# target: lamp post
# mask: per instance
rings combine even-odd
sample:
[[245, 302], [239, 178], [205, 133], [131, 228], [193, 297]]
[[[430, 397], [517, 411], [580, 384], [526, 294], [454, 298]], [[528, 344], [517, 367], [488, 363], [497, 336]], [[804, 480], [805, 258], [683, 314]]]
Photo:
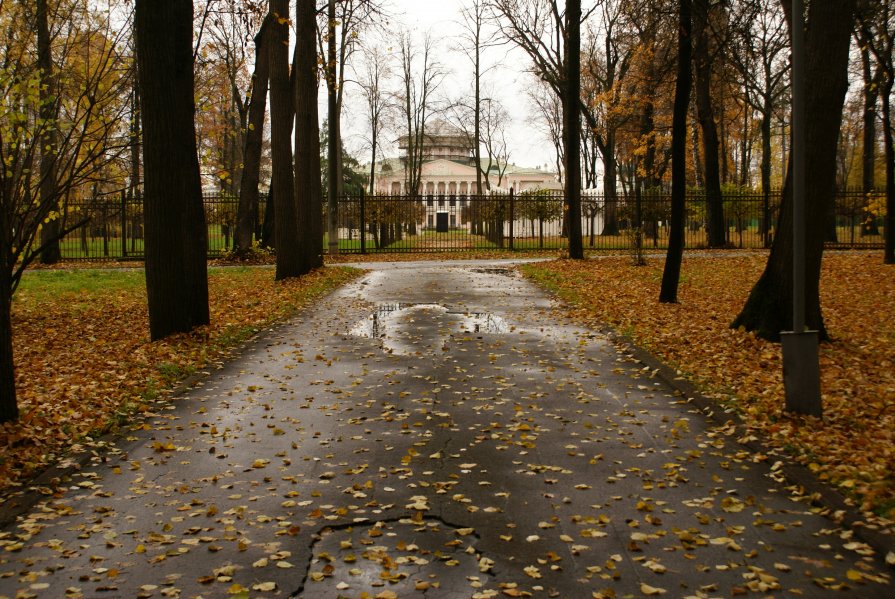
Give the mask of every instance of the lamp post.
[[819, 363], [818, 332], [806, 329], [805, 300], [806, 227], [805, 221], [806, 131], [805, 29], [803, 0], [792, 0], [792, 55], [793, 199], [793, 331], [782, 332], [783, 370], [787, 412], [822, 417]]

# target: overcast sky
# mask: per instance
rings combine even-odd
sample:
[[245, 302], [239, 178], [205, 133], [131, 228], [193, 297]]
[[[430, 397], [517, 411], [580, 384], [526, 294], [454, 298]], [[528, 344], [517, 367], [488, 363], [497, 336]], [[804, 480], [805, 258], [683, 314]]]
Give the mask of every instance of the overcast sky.
[[[534, 80], [526, 71], [530, 64], [526, 56], [518, 50], [505, 47], [489, 50], [485, 58], [486, 65], [497, 64], [486, 76], [493, 81], [503, 103], [513, 120], [508, 129], [508, 141], [510, 148], [510, 161], [521, 166], [535, 167], [554, 164], [554, 151], [541, 124], [532, 120], [533, 109], [525, 94], [525, 89]], [[390, 30], [396, 32], [406, 28], [419, 36], [429, 30], [437, 43], [438, 60], [451, 72], [441, 88], [440, 93], [457, 100], [467, 89], [471, 90], [471, 65], [466, 57], [452, 49], [457, 43], [455, 38], [462, 30], [461, 8], [466, 5], [466, 0], [388, 0], [391, 15]], [[363, 109], [351, 101], [358, 97], [357, 86], [346, 86], [346, 104], [343, 116], [343, 135], [347, 147], [364, 162], [369, 160], [366, 150], [360, 149], [363, 143], [360, 136], [366, 123]], [[388, 156], [396, 156], [399, 150], [393, 145], [387, 149]], [[394, 141], [398, 133], [390, 130], [387, 135], [389, 141]]]

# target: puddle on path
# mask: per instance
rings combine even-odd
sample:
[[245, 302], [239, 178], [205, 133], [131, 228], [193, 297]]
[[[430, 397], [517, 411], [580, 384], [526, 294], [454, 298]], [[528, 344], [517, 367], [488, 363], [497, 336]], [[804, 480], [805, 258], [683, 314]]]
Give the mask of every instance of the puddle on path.
[[[437, 304], [417, 304], [385, 303], [379, 305], [371, 315], [355, 324], [350, 331], [351, 335], [364, 338], [381, 339], [394, 330], [406, 327], [407, 318], [412, 322], [428, 318], [444, 320], [446, 325], [442, 330], [451, 334], [506, 334], [509, 330], [509, 326], [501, 317], [485, 312], [455, 312]], [[405, 321], [399, 325], [398, 321]]]

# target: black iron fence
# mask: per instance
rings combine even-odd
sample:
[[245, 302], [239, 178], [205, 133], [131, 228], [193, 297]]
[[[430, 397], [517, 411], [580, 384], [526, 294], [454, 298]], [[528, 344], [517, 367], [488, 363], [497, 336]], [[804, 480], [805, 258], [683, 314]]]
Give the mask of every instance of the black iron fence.
[[[564, 196], [560, 192], [539, 191], [496, 195], [435, 195], [415, 197], [388, 195], [342, 197], [338, 203], [339, 250], [343, 253], [454, 252], [501, 249], [523, 251], [564, 249], [569, 245], [563, 218]], [[61, 212], [64, 227], [85, 222], [61, 241], [63, 259], [143, 259], [143, 202], [123, 195], [111, 195], [70, 201]], [[668, 193], [629, 194], [611, 198], [586, 192], [582, 198], [582, 227], [584, 248], [596, 250], [629, 250], [639, 243], [645, 250], [667, 248], [671, 202]], [[827, 233], [830, 248], [881, 248], [883, 243], [885, 195], [866, 195], [859, 191], [839, 192]], [[727, 248], [768, 248], [773, 236], [780, 202], [779, 191], [767, 194], [740, 191], [724, 194]], [[210, 256], [218, 256], [232, 248], [238, 201], [232, 196], [208, 195], [204, 197]], [[686, 206], [686, 248], [695, 249], [707, 247], [705, 195], [689, 193]], [[255, 213], [256, 237], [261, 238], [264, 209], [263, 200]]]

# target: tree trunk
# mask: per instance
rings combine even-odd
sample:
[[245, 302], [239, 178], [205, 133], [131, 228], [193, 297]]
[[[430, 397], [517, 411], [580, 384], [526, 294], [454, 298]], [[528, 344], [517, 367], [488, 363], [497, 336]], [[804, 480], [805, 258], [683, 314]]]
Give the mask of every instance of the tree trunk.
[[476, 42], [474, 68], [474, 107], [474, 141], [473, 154], [475, 163], [476, 175], [476, 194], [480, 196], [483, 192], [482, 182], [483, 176], [482, 169], [481, 146], [481, 66], [480, 33], [481, 29], [477, 21], [476, 26]]
[[265, 200], [265, 212], [259, 235], [261, 247], [272, 249], [276, 247], [275, 232], [275, 206], [272, 189], [270, 189]]
[[883, 118], [886, 170], [886, 207], [884, 263], [889, 264], [895, 264], [895, 139], [893, 139], [893, 133], [891, 109], [891, 96], [895, 83], [892, 72], [886, 74], [883, 90]]
[[374, 124], [371, 136], [371, 157], [370, 174], [368, 192], [370, 197], [375, 194], [375, 185], [376, 163], [378, 144], [378, 136], [377, 134], [376, 125]]
[[[863, 71], [864, 97], [862, 150], [862, 191], [866, 197], [875, 190], [876, 138], [877, 103], [879, 96], [878, 78], [872, 75], [870, 53], [865, 45], [861, 51]], [[861, 229], [862, 236], [867, 235], [878, 235], [879, 232], [875, 215], [864, 211]]]
[[694, 0], [694, 26], [695, 40], [694, 55], [696, 78], [696, 100], [699, 123], [702, 131], [707, 220], [708, 246], [713, 248], [722, 247], [727, 244], [721, 187], [719, 149], [719, 141], [712, 100], [711, 85], [713, 61], [710, 46], [711, 29], [709, 0]]
[[604, 211], [603, 228], [600, 234], [604, 236], [613, 236], [619, 234], [618, 221], [617, 164], [615, 149], [616, 145], [616, 135], [614, 130], [607, 132], [603, 151], [604, 173]]
[[[39, 202], [46, 210], [54, 212], [58, 210], [59, 199], [57, 195], [57, 156], [58, 146], [56, 86], [52, 58], [48, 18], [47, 0], [36, 0], [37, 58], [37, 65], [40, 72], [40, 117], [44, 124], [42, 128], [40, 148], [40, 161]], [[40, 241], [43, 249], [39, 260], [44, 264], [53, 264], [61, 261], [60, 236], [62, 219], [57, 214], [42, 224]]]
[[327, 60], [325, 69], [328, 103], [328, 163], [327, 228], [328, 254], [333, 255], [338, 254], [338, 201], [341, 194], [341, 178], [339, 166], [340, 150], [339, 144], [340, 136], [339, 109], [337, 91], [337, 79], [336, 66], [337, 62], [336, 45], [336, 21], [335, 0], [328, 0], [327, 22], [328, 41]]
[[270, 0], [271, 23], [270, 66], [271, 130], [272, 176], [271, 186], [275, 207], [274, 232], [276, 253], [276, 281], [305, 274], [301, 263], [299, 231], [295, 201], [292, 144], [293, 113], [292, 94], [289, 73], [288, 47], [289, 43], [288, 0]]
[[240, 183], [239, 201], [237, 213], [237, 223], [235, 235], [236, 254], [243, 255], [251, 249], [259, 200], [260, 169], [262, 153], [264, 121], [266, 111], [270, 61], [269, 55], [271, 18], [268, 14], [255, 38], [256, 54], [256, 62], [252, 80], [252, 88], [249, 108], [248, 127], [245, 135], [244, 166]]
[[567, 207], [567, 217], [569, 241], [569, 257], [573, 259], [584, 259], [581, 225], [581, 188], [580, 143], [581, 120], [580, 103], [580, 28], [581, 6], [580, 0], [568, 0], [566, 4], [566, 58], [564, 100], [563, 105], [566, 172], [565, 192]]
[[869, 50], [865, 47], [861, 49], [864, 101], [863, 116], [862, 163], [862, 187], [865, 194], [871, 193], [875, 188], [876, 136], [877, 104], [879, 96], [878, 78], [873, 77]]
[[[11, 421], [17, 419], [19, 414], [17, 402], [14, 371], [13, 334], [11, 321], [12, 275], [13, 265], [7, 264], [4, 257], [4, 263], [0, 265], [0, 423]], [[5, 222], [0, 224], [0, 247], [7, 247], [8, 242], [4, 238], [10, 229]]]
[[[812, 82], [812, 93], [806, 96], [806, 114], [813, 116], [806, 124], [806, 171], [811, 174], [806, 181], [805, 189], [808, 202], [806, 217], [806, 322], [809, 327], [818, 331], [822, 339], [827, 338], [821, 311], [819, 295], [820, 272], [828, 208], [835, 198], [836, 157], [843, 104], [848, 85], [849, 38], [854, 22], [855, 0], [842, 0], [838, 2], [811, 2], [806, 35], [806, 79]], [[779, 340], [781, 331], [792, 329], [793, 278], [792, 193], [791, 168], [787, 175], [780, 218], [765, 271], [752, 290], [744, 308], [732, 324], [734, 328], [742, 326], [769, 340]], [[789, 12], [789, 3], [784, 0], [784, 5]]]
[[207, 272], [207, 234], [196, 145], [194, 117], [195, 111], [192, 48], [192, 2], [188, 0], [171, 0], [163, 5], [145, 0], [137, 0], [135, 21], [144, 139], [145, 201], [145, 264], [151, 338], [155, 340], [209, 323]]
[[323, 265], [323, 214], [317, 93], [316, 13], [314, 0], [298, 0], [296, 7], [297, 36], [295, 70], [295, 124], [296, 132], [295, 197], [298, 213], [298, 223], [301, 234], [301, 272], [307, 272]]
[[770, 229], [771, 229], [770, 214], [771, 175], [772, 159], [771, 138], [772, 132], [771, 127], [773, 115], [773, 105], [771, 95], [766, 95], [763, 102], [761, 127], [762, 145], [761, 178], [763, 201], [763, 210], [761, 230], [763, 237], [764, 247], [769, 248], [771, 244]]
[[686, 186], [686, 161], [688, 132], [687, 121], [690, 99], [692, 76], [692, 44], [691, 40], [692, 22], [692, 9], [691, 0], [680, 0], [679, 9], [678, 52], [678, 66], [673, 114], [672, 135], [672, 177], [670, 234], [659, 299], [663, 303], [676, 303], [685, 238]]

